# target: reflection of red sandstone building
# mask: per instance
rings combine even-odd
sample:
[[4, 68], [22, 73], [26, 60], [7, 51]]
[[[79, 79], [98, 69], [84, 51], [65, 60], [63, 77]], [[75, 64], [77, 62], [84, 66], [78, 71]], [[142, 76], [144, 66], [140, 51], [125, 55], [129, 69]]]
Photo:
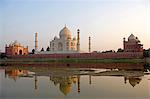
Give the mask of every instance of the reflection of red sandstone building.
[[125, 37], [123, 43], [124, 47], [124, 51], [127, 52], [143, 52], [143, 45], [141, 44], [140, 43], [139, 39], [132, 34], [128, 37], [128, 41], [125, 40]]
[[26, 55], [30, 52], [28, 52], [28, 47], [26, 47], [26, 48], [16, 41], [12, 42], [14, 43], [9, 44], [9, 46], [6, 45], [5, 49], [6, 55]]
[[124, 81], [125, 85], [127, 82], [128, 79], [129, 81], [129, 83], [134, 87], [141, 82], [142, 78], [140, 77], [124, 77]]
[[19, 76], [23, 76], [28, 75], [28, 71], [27, 70], [23, 70], [15, 69], [13, 70], [6, 70], [5, 72], [9, 77], [14, 79], [16, 81], [18, 77], [19, 79]]

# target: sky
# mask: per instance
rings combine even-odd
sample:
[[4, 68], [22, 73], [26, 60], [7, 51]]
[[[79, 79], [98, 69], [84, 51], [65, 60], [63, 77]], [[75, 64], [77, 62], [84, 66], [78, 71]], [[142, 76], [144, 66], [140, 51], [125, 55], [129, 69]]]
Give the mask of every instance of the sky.
[[92, 51], [116, 50], [123, 47], [123, 36], [127, 39], [130, 35], [132, 33], [139, 38], [145, 49], [150, 48], [150, 0], [0, 0], [0, 50], [3, 51], [5, 50], [5, 44], [8, 44], [16, 40], [25, 46], [29, 46], [30, 52], [34, 47], [34, 38], [35, 32], [38, 32], [38, 37], [39, 51], [43, 46], [45, 50], [49, 44], [50, 40], [52, 40], [55, 36], [59, 36], [59, 32], [66, 24], [72, 33], [73, 37], [77, 35], [77, 29], [80, 29], [81, 46], [81, 50], [88, 51], [88, 37], [91, 36], [91, 42], [92, 46], [91, 47]]

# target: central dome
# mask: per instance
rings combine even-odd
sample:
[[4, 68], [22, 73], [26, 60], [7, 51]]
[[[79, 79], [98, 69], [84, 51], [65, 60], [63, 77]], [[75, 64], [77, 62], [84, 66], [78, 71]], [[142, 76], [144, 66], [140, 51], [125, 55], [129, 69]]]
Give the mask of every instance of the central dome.
[[60, 32], [59, 34], [60, 38], [71, 38], [72, 36], [72, 34], [70, 30], [65, 26]]
[[140, 42], [137, 37], [135, 37], [132, 33], [128, 38], [129, 41], [135, 41]]
[[132, 33], [128, 38], [129, 42], [130, 41], [136, 40], [136, 38]]
[[18, 40], [15, 41], [9, 45], [16, 46], [20, 46], [22, 45], [18, 42], [16, 41]]

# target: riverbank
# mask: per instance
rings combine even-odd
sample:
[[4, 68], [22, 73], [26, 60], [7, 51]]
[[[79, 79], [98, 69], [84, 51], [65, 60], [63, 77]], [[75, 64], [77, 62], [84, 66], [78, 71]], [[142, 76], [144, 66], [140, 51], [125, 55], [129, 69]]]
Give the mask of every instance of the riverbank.
[[26, 62], [31, 63], [40, 63], [44, 62], [49, 63], [57, 63], [55, 62], [64, 63], [143, 63], [146, 61], [143, 59], [117, 59], [119, 58], [115, 59], [87, 59], [83, 58], [85, 59], [80, 58], [80, 59], [75, 58], [71, 58], [67, 59], [68, 58], [59, 59], [55, 59], [43, 58], [45, 59], [39, 58], [33, 59], [29, 58], [31, 59], [0, 59], [0, 64], [9, 63], [28, 63]]

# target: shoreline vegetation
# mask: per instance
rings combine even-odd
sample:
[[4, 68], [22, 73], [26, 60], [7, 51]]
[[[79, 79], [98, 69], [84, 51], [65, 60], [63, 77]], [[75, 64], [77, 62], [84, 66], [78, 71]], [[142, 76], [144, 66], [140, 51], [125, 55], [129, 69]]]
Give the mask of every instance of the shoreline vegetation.
[[67, 59], [69, 58], [59, 59], [57, 59], [53, 58], [55, 59], [43, 58], [37, 58], [33, 59], [29, 58], [31, 59], [0, 59], [0, 64], [7, 63], [17, 63], [15, 62], [20, 63], [28, 63], [26, 62], [31, 63], [44, 63], [42, 62], [51, 63], [58, 63], [56, 62], [61, 63], [144, 63], [145, 61], [145, 59], [120, 59], [122, 58], [118, 59], [119, 58], [113, 59], [87, 59], [83, 58], [85, 59], [79, 58], [80, 59], [75, 58], [71, 58]]

